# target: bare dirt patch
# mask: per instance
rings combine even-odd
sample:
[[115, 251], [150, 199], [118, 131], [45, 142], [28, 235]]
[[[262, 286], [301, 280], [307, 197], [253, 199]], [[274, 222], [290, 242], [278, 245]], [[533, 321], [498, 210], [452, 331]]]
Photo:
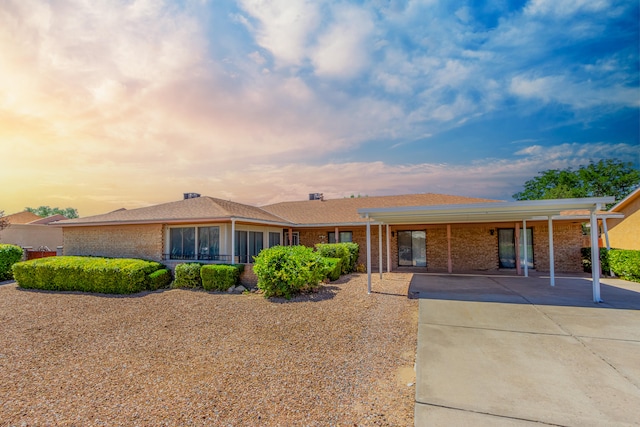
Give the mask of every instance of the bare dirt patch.
[[181, 290], [168, 290], [125, 297], [20, 290], [15, 284], [0, 285], [0, 426], [26, 425], [129, 426], [337, 426], [352, 425], [413, 426], [414, 389], [411, 374], [414, 364], [417, 334], [417, 301], [406, 298], [410, 274], [387, 274], [382, 284], [375, 280], [371, 296], [366, 294], [366, 275], [352, 275], [324, 287], [320, 292], [289, 300], [268, 301], [258, 295], [233, 295]]

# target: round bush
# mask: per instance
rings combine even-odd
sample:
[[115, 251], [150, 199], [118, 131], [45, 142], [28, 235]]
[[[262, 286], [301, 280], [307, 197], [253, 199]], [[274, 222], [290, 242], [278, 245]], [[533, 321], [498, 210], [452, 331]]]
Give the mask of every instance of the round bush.
[[13, 278], [12, 269], [13, 264], [14, 264], [21, 260], [23, 254], [23, 250], [18, 246], [10, 244], [0, 244], [0, 281], [12, 279]]

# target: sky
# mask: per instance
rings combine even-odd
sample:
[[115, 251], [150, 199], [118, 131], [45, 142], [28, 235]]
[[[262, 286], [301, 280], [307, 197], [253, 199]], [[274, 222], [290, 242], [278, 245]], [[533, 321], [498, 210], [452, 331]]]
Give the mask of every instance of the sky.
[[639, 1], [600, 0], [442, 1], [434, 0], [309, 1], [303, 0], [137, 0], [98, 2], [86, 0], [0, 0], [0, 208], [6, 215], [42, 205], [77, 208], [82, 216], [179, 200], [186, 191], [256, 205], [308, 198], [308, 193], [324, 193], [325, 198], [421, 193], [440, 193], [507, 200], [540, 171], [580, 166], [609, 157], [640, 166]]

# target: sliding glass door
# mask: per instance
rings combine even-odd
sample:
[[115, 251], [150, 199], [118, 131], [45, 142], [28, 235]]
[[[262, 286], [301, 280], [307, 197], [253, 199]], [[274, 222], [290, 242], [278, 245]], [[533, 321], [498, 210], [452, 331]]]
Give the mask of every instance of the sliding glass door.
[[398, 231], [398, 236], [399, 266], [407, 266], [426, 267], [427, 265], [426, 252], [426, 233], [423, 229], [422, 231]]

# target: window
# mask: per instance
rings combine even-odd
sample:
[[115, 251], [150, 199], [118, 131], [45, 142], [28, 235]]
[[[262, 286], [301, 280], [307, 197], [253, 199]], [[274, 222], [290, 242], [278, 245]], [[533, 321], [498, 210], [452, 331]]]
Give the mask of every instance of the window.
[[426, 231], [398, 231], [398, 236], [399, 266], [427, 267], [426, 250]]
[[253, 262], [253, 257], [258, 255], [263, 248], [263, 232], [249, 232], [249, 247], [248, 262]]
[[[499, 257], [499, 268], [516, 268], [515, 232], [515, 229], [510, 228], [508, 229], [498, 229], [498, 239], [499, 245], [498, 249]], [[528, 268], [533, 268], [533, 237], [532, 228], [527, 228], [527, 260]], [[519, 228], [519, 247], [520, 261], [521, 265], [524, 265], [524, 241], [523, 230]]]
[[220, 232], [219, 227], [215, 226], [216, 227], [198, 227], [198, 259], [213, 260], [218, 258], [219, 254], [219, 238]]
[[220, 230], [219, 226], [212, 226], [208, 227], [178, 227], [170, 228], [169, 235], [169, 245], [170, 251], [169, 258], [174, 259], [193, 260], [197, 259], [210, 260], [214, 260], [219, 258], [219, 252]]
[[276, 232], [269, 232], [269, 247], [272, 247], [277, 246], [281, 244], [281, 238], [280, 233]]
[[[339, 242], [342, 243], [348, 242], [352, 242], [352, 232], [350, 231], [347, 231], [343, 232], [339, 232]], [[336, 243], [335, 234], [335, 232], [329, 232], [328, 235], [328, 242], [331, 243]]]
[[195, 227], [183, 227], [179, 228], [170, 228], [170, 259], [195, 259]]
[[289, 236], [289, 232], [286, 230], [284, 230], [283, 233], [285, 245], [291, 245], [295, 246], [300, 244], [299, 241], [300, 241], [299, 236], [299, 232], [292, 232], [292, 238], [290, 242]]
[[247, 263], [247, 231], [240, 231], [236, 230], [235, 235], [235, 253], [234, 255], [238, 257], [238, 262], [243, 263]]

